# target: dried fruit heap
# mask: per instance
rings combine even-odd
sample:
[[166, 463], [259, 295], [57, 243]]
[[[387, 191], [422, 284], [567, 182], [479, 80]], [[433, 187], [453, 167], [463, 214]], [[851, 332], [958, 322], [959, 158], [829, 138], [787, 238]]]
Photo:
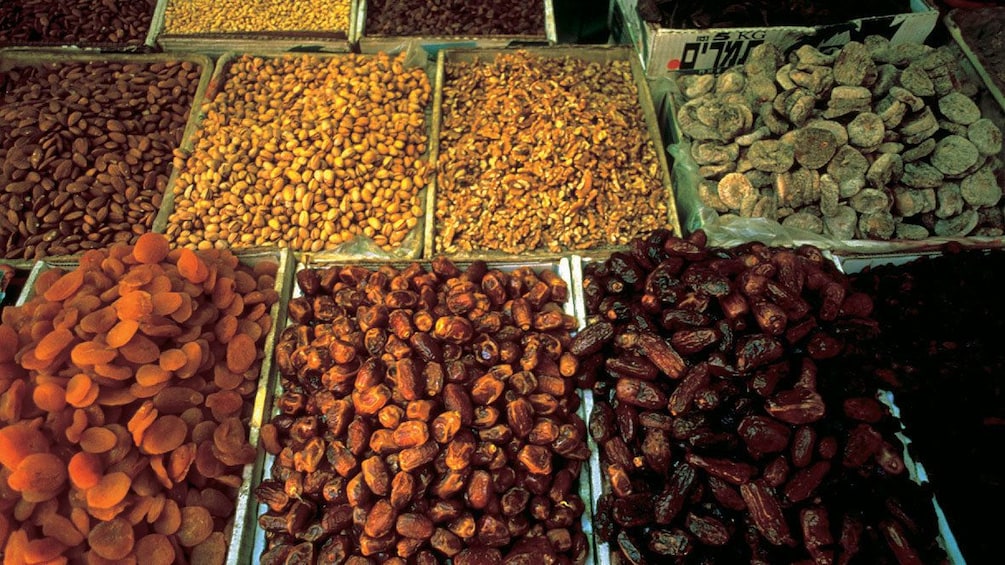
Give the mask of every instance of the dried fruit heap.
[[276, 262], [265, 261], [253, 268], [241, 266], [230, 252], [195, 253], [186, 249], [169, 251], [166, 237], [145, 233], [134, 246], [121, 244], [84, 253], [76, 270], [47, 269], [37, 279], [34, 296], [21, 307], [4, 309], [0, 329], [0, 515], [1, 554], [30, 564], [62, 558], [71, 563], [92, 563], [143, 556], [143, 563], [223, 563], [227, 550], [227, 530], [233, 517], [244, 465], [254, 460], [256, 451], [247, 441], [245, 402], [256, 393], [262, 355], [260, 345], [273, 324], [268, 309], [279, 299], [275, 287]]
[[552, 271], [521, 268], [508, 273], [475, 261], [462, 271], [447, 259], [437, 258], [428, 270], [416, 262], [400, 270], [387, 265], [374, 270], [353, 266], [300, 270], [296, 279], [303, 296], [290, 300], [289, 311], [294, 323], [284, 331], [275, 353], [284, 391], [274, 403], [279, 412], [261, 431], [264, 448], [275, 456], [270, 477], [255, 489], [256, 498], [269, 507], [258, 519], [268, 541], [260, 563], [441, 563], [449, 559], [455, 564], [522, 563], [584, 562], [588, 544], [579, 524], [585, 505], [578, 493], [579, 470], [588, 456], [585, 422], [576, 414], [580, 400], [573, 387], [579, 364], [567, 350], [575, 320], [561, 309], [569, 294], [565, 281]]
[[853, 558], [872, 563], [906, 561], [936, 562], [944, 557], [937, 545], [935, 515], [927, 492], [908, 479], [893, 419], [855, 369], [835, 363], [844, 351], [875, 332], [869, 295], [851, 291], [845, 277], [814, 248], [782, 249], [751, 243], [731, 249], [707, 248], [703, 231], [680, 240], [664, 230], [632, 243], [629, 252], [614, 253], [607, 261], [587, 264], [583, 284], [590, 321], [569, 346], [587, 372], [584, 384], [592, 384], [597, 399], [588, 426], [600, 450], [605, 489], [595, 508], [595, 532], [631, 563], [715, 559], [724, 562], [782, 563], [804, 560], [845, 562]]

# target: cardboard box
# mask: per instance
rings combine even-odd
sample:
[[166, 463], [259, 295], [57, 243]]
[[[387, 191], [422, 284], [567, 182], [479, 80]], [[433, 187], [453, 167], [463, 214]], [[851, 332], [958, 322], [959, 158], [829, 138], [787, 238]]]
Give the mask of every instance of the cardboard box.
[[739, 28], [683, 29], [661, 28], [658, 23], [644, 21], [638, 11], [637, 0], [616, 0], [611, 17], [612, 36], [619, 42], [635, 45], [649, 78], [665, 77], [675, 72], [716, 72], [745, 62], [751, 50], [762, 43], [771, 42], [788, 52], [806, 44], [823, 49], [841, 46], [852, 40], [860, 40], [869, 35], [881, 35], [890, 39], [894, 43], [924, 43], [939, 21], [939, 11], [930, 0], [905, 0], [905, 13], [857, 19], [842, 23], [816, 26], [790, 26]]

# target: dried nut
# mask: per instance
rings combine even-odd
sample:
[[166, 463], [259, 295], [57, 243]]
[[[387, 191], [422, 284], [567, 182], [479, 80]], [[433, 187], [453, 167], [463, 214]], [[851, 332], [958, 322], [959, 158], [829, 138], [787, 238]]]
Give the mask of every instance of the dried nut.
[[164, 35], [176, 35], [208, 33], [213, 34], [244, 32], [262, 33], [267, 32], [347, 32], [349, 28], [350, 4], [347, 0], [308, 0], [299, 6], [298, 10], [283, 10], [241, 3], [233, 5], [207, 0], [197, 0], [184, 2], [169, 1], [164, 8]]
[[423, 0], [374, 0], [367, 5], [365, 28], [368, 35], [387, 36], [520, 36], [545, 36], [545, 13], [541, 5], [513, 0], [505, 0], [491, 3], [472, 13], [466, 13], [455, 6], [433, 7]]
[[[154, 17], [155, 5], [148, 2], [112, 2], [89, 5], [84, 10], [78, 5], [38, 3], [29, 2], [18, 6], [17, 10], [5, 16], [9, 22], [0, 35], [0, 44], [7, 46], [28, 46], [74, 45], [80, 47], [112, 48], [117, 50], [142, 48], [147, 38]], [[45, 121], [39, 124], [53, 123]]]

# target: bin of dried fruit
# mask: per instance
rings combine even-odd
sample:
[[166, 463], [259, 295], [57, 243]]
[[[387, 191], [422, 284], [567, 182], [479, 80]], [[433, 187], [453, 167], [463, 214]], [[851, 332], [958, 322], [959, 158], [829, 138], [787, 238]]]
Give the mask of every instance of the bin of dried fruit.
[[429, 129], [426, 111], [431, 95], [430, 77], [422, 67], [410, 65], [405, 52], [396, 55], [320, 54], [228, 54], [219, 60], [202, 118], [190, 142], [177, 156], [178, 172], [157, 222], [178, 246], [205, 248], [287, 247], [299, 254], [311, 253], [331, 257], [419, 257], [422, 247], [424, 190], [431, 173], [428, 155]]
[[621, 248], [635, 235], [662, 226], [680, 233], [664, 151], [648, 87], [636, 56], [628, 47], [579, 46], [505, 50], [449, 50], [439, 52], [434, 140], [437, 153], [437, 180], [429, 205], [434, 223], [426, 228], [426, 257], [442, 253], [472, 258], [554, 255], [564, 251]]
[[892, 391], [916, 457], [923, 463], [934, 490], [957, 539], [963, 557], [970, 563], [988, 563], [997, 561], [998, 547], [994, 540], [1003, 525], [1000, 516], [986, 513], [978, 518], [972, 511], [975, 501], [990, 508], [1005, 503], [1005, 489], [999, 451], [1005, 436], [1005, 399], [1002, 395], [1005, 372], [1005, 357], [1000, 346], [1005, 309], [1000, 292], [1000, 277], [1005, 261], [1002, 250], [962, 250], [948, 246], [935, 253], [881, 257], [857, 257], [841, 259], [842, 268], [850, 273], [852, 288], [875, 297], [874, 317], [880, 325], [881, 335], [871, 348], [862, 350], [857, 362], [878, 377], [878, 385]]
[[358, 0], [260, 0], [225, 2], [213, 0], [162, 0], [155, 22], [156, 44], [167, 51], [193, 51], [220, 54], [233, 51], [246, 52], [257, 52], [263, 49], [284, 50], [302, 50], [318, 52], [350, 52], [355, 42]]
[[57, 2], [42, 0], [9, 0], [0, 5], [0, 47], [51, 47], [64, 46], [88, 48], [98, 48], [108, 51], [144, 51], [154, 46], [154, 26], [155, 12], [158, 4], [157, 0], [62, 0]]
[[360, 17], [358, 44], [362, 52], [375, 52], [398, 47], [405, 42], [417, 42], [422, 45], [434, 45], [438, 47], [457, 43], [464, 47], [493, 48], [505, 47], [513, 43], [556, 43], [557, 37], [553, 0], [528, 1], [524, 0], [496, 0], [473, 3], [462, 0], [447, 0], [433, 4], [425, 0], [361, 0], [359, 5]]
[[212, 73], [212, 62], [202, 55], [74, 54], [9, 50], [0, 52], [0, 232], [3, 261], [28, 266], [33, 259], [74, 255], [117, 242], [135, 243], [137, 236], [151, 230], [172, 171], [172, 153], [182, 142], [195, 118], [192, 108], [198, 104]]
[[31, 563], [61, 558], [73, 563], [132, 558], [147, 563], [237, 563], [247, 506], [237, 493], [249, 489], [260, 415], [253, 414], [254, 400], [266, 392], [263, 376], [269, 369], [287, 253], [237, 258], [228, 251], [170, 250], [166, 237], [153, 233], [140, 236], [135, 246], [123, 244], [86, 252], [76, 266], [59, 267], [47, 262], [38, 263], [29, 282], [31, 292], [22, 306], [4, 308], [0, 330], [0, 508], [3, 555]]
[[591, 543], [583, 528], [590, 500], [587, 481], [578, 477], [587, 464], [586, 429], [575, 384], [578, 362], [567, 350], [575, 323], [568, 285], [568, 260], [541, 266], [473, 262], [462, 268], [441, 256], [430, 262], [399, 266], [307, 265], [296, 273], [298, 296], [289, 302], [290, 326], [283, 332], [275, 353], [281, 387], [274, 400], [275, 416], [261, 428], [262, 446], [274, 457], [269, 474], [253, 491], [263, 510], [258, 523], [263, 532], [261, 563], [317, 562], [453, 563], [457, 564], [585, 562]]
[[679, 206], [691, 228], [706, 228], [713, 240], [741, 232], [748, 239], [780, 238], [830, 249], [876, 252], [916, 248], [933, 242], [1001, 237], [1005, 225], [1001, 205], [1002, 190], [997, 179], [1001, 173], [1002, 137], [1000, 117], [987, 115], [974, 100], [982, 88], [952, 46], [933, 47], [917, 44], [892, 45], [880, 36], [869, 36], [862, 42], [850, 42], [831, 55], [806, 45], [785, 56], [769, 43], [755, 48], [748, 62], [717, 75], [680, 75], [671, 99], [676, 138], [685, 141], [672, 148]]
[[589, 317], [569, 348], [586, 370], [583, 384], [593, 386], [594, 404], [588, 423], [599, 460], [593, 528], [601, 546], [597, 555], [624, 562], [732, 562], [787, 563], [803, 561], [893, 563], [946, 561], [929, 488], [911, 481], [896, 433], [901, 428], [878, 399], [869, 374], [842, 362], [846, 351], [876, 334], [869, 295], [852, 290], [846, 277], [814, 247], [778, 248], [754, 242], [732, 248], [710, 247], [700, 229], [682, 240], [663, 230], [634, 241], [629, 251], [612, 254], [607, 260], [585, 264], [581, 289]]

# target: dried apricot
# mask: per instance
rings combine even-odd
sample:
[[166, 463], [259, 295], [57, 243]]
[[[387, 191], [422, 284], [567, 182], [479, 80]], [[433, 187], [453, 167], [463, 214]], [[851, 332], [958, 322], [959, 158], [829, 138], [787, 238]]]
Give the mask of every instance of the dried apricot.
[[193, 548], [190, 561], [194, 565], [221, 565], [225, 563], [227, 551], [227, 542], [223, 532], [212, 532], [205, 540]]
[[175, 534], [178, 530], [181, 524], [182, 518], [180, 510], [176, 502], [171, 499], [167, 499], [160, 514], [153, 525], [156, 532], [167, 536]]
[[79, 452], [73, 455], [68, 464], [69, 479], [74, 486], [80, 489], [85, 490], [90, 488], [96, 485], [102, 477], [104, 472], [101, 457], [95, 453]]
[[88, 406], [96, 400], [98, 392], [98, 387], [87, 374], [79, 373], [71, 378], [67, 385], [65, 398], [68, 403], [74, 407], [81, 408]]
[[109, 407], [121, 407], [133, 403], [136, 399], [128, 388], [119, 388], [101, 387], [99, 393], [96, 404]]
[[132, 369], [128, 366], [109, 364], [96, 364], [93, 369], [96, 374], [105, 378], [120, 381], [126, 380], [132, 377], [133, 373]]
[[5, 363], [13, 361], [19, 348], [19, 338], [17, 332], [12, 328], [6, 325], [0, 325], [0, 363]]
[[82, 432], [79, 443], [80, 447], [84, 452], [96, 454], [104, 453], [112, 449], [117, 444], [117, 437], [115, 433], [103, 427], [90, 427]]
[[68, 547], [74, 547], [83, 542], [85, 538], [76, 528], [70, 519], [58, 513], [50, 513], [41, 521], [42, 531], [43, 535], [51, 537], [56, 539]]
[[197, 448], [196, 444], [190, 442], [179, 447], [172, 451], [168, 461], [167, 470], [168, 476], [175, 482], [182, 482], [186, 477], [195, 459]]
[[218, 320], [214, 328], [214, 333], [219, 341], [220, 343], [227, 344], [236, 334], [239, 326], [239, 322], [237, 318], [229, 315], [225, 315]]
[[158, 533], [151, 533], [138, 540], [135, 546], [136, 554], [143, 557], [145, 565], [174, 565], [176, 558], [176, 554], [174, 546], [166, 535]]
[[179, 447], [185, 440], [188, 433], [188, 425], [180, 417], [173, 415], [162, 415], [148, 427], [140, 447], [143, 453], [153, 455], [166, 453]]
[[110, 349], [103, 344], [93, 341], [85, 341], [75, 345], [71, 352], [71, 361], [79, 367], [84, 367], [101, 364], [107, 364], [114, 360], [118, 354], [114, 349]]
[[79, 328], [85, 332], [96, 335], [105, 333], [112, 329], [118, 321], [117, 313], [112, 306], [107, 306], [84, 316], [80, 321]]
[[32, 397], [33, 401], [38, 408], [47, 412], [57, 412], [63, 409], [66, 405], [65, 389], [57, 383], [51, 382], [46, 382], [36, 386], [32, 393]]
[[[56, 280], [44, 291], [43, 296], [47, 301], [54, 302], [60, 302], [72, 296], [82, 285], [84, 281], [84, 271], [80, 269], [76, 269], [65, 274]], [[43, 287], [37, 282], [36, 290]]]
[[75, 444], [79, 441], [81, 433], [89, 426], [87, 414], [83, 409], [76, 408], [74, 411], [72, 418], [72, 424], [63, 432], [69, 442]]
[[139, 328], [139, 321], [132, 319], [126, 319], [118, 322], [115, 326], [110, 329], [105, 337], [105, 340], [108, 346], [116, 349], [125, 346], [133, 337], [137, 332]]
[[134, 533], [133, 526], [126, 520], [122, 518], [115, 518], [111, 520], [99, 523], [91, 529], [87, 539], [91, 550], [104, 559], [115, 560], [123, 559], [133, 551], [134, 541]]
[[[56, 495], [63, 486], [67, 478], [67, 467], [62, 459], [52, 453], [32, 453], [21, 460], [16, 469], [8, 478], [7, 484], [13, 489], [19, 491], [26, 500], [40, 502]], [[43, 498], [28, 496], [32, 494], [39, 495]]]
[[216, 456], [213, 452], [213, 444], [209, 442], [204, 442], [199, 444], [196, 456], [196, 467], [200, 475], [207, 478], [218, 478], [226, 472], [226, 467]]
[[97, 484], [86, 490], [86, 501], [89, 508], [100, 509], [107, 509], [115, 506], [122, 502], [128, 493], [131, 483], [131, 478], [125, 472], [112, 472], [101, 477]]
[[159, 292], [150, 294], [153, 305], [153, 313], [162, 316], [168, 316], [178, 311], [181, 307], [184, 300], [181, 293], [170, 292], [170, 286], [168, 291]]
[[140, 236], [136, 241], [133, 248], [133, 255], [138, 262], [147, 264], [158, 263], [166, 258], [170, 249], [169, 243], [167, 239], [164, 235], [152, 232], [147, 232]]
[[110, 277], [116, 280], [123, 276], [126, 270], [125, 266], [119, 258], [113, 257], [110, 256], [102, 261], [101, 268], [104, 273]]
[[3, 550], [5, 557], [4, 565], [7, 565], [7, 559], [9, 558], [13, 565], [21, 565], [25, 562], [22, 557], [29, 542], [28, 533], [22, 529], [18, 529], [10, 533]]
[[143, 265], [130, 268], [118, 282], [121, 295], [125, 295], [150, 283], [153, 279], [155, 274], [150, 265]]
[[65, 328], [57, 328], [41, 339], [36, 346], [35, 351], [35, 356], [40, 360], [50, 360], [56, 357], [61, 353], [74, 341], [75, 337], [71, 331]]
[[166, 382], [171, 379], [171, 372], [163, 370], [159, 364], [154, 364], [141, 365], [136, 372], [136, 382], [143, 386], [150, 387]]
[[187, 379], [195, 375], [202, 363], [203, 359], [203, 353], [201, 345], [197, 342], [193, 341], [182, 345], [181, 349], [187, 357], [187, 361], [185, 365], [176, 371], [176, 375], [182, 379]]
[[29, 455], [48, 451], [49, 441], [38, 428], [25, 421], [21, 421], [0, 429], [0, 464], [12, 470], [16, 469], [23, 459]]
[[238, 334], [227, 344], [226, 359], [228, 369], [236, 373], [243, 373], [249, 369], [257, 358], [257, 347], [254, 341], [248, 336], [244, 334]]
[[154, 307], [150, 294], [141, 290], [135, 290], [135, 291], [122, 295], [114, 304], [117, 315], [120, 320], [139, 320], [153, 313]]
[[189, 281], [196, 284], [204, 282], [209, 277], [209, 270], [203, 260], [191, 250], [183, 248], [179, 256], [177, 263], [178, 272]]
[[172, 348], [161, 352], [159, 359], [159, 366], [166, 371], [175, 371], [181, 369], [186, 363], [188, 359], [184, 352], [180, 349]]
[[120, 354], [127, 360], [133, 363], [140, 364], [152, 363], [159, 360], [160, 353], [160, 349], [157, 344], [142, 334], [135, 334], [127, 344], [119, 348]]
[[154, 385], [146, 386], [135, 383], [129, 387], [130, 393], [139, 399], [147, 399], [152, 398], [162, 391], [163, 389], [167, 387], [169, 383], [165, 382]]
[[179, 542], [182, 546], [189, 547], [193, 547], [206, 540], [213, 531], [213, 519], [208, 510], [201, 506], [187, 506], [181, 509], [181, 523], [176, 535]]
[[31, 540], [24, 550], [23, 557], [26, 563], [36, 564], [37, 563], [48, 563], [58, 559], [68, 547], [60, 540], [50, 537], [45, 537]]
[[218, 362], [214, 367], [214, 383], [222, 390], [227, 390], [229, 391], [237, 388], [244, 380], [243, 375], [231, 372], [224, 364]]

